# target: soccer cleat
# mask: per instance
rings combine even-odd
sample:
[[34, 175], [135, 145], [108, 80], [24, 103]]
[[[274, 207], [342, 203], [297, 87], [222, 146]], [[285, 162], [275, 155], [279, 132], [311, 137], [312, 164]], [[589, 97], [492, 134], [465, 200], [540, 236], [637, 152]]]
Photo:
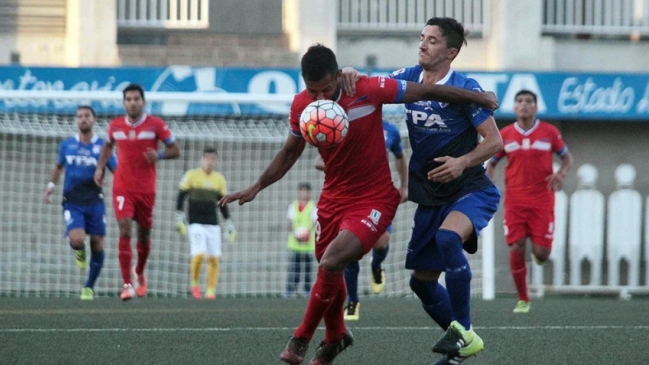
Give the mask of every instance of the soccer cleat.
[[345, 308], [344, 309], [344, 320], [355, 321], [359, 320], [360, 303], [356, 302], [349, 302]]
[[379, 294], [384, 290], [385, 284], [385, 276], [383, 268], [378, 270], [373, 270], [372, 273], [372, 279], [371, 284], [372, 292], [375, 294]]
[[88, 287], [84, 287], [80, 296], [80, 299], [83, 300], [93, 300], [94, 298], [94, 291], [92, 288]]
[[527, 301], [521, 300], [519, 300], [516, 305], [517, 306], [513, 309], [513, 313], [527, 313], [529, 312], [531, 307], [531, 303]]
[[464, 356], [457, 354], [455, 355], [445, 355], [440, 359], [439, 359], [432, 364], [433, 365], [455, 365], [459, 364], [468, 358], [470, 357], [468, 356]]
[[86, 256], [86, 251], [85, 246], [84, 248], [77, 250], [76, 251], [76, 261], [77, 265], [80, 269], [84, 269], [87, 267]]
[[205, 299], [210, 300], [215, 300], [216, 298], [215, 292], [209, 290], [206, 292]]
[[120, 298], [122, 301], [126, 301], [132, 299], [135, 295], [135, 290], [132, 285], [133, 284], [124, 284], [121, 293]]
[[353, 345], [354, 339], [351, 331], [347, 330], [342, 339], [335, 343], [328, 344], [323, 341], [320, 344], [317, 349], [314, 357], [309, 363], [309, 365], [330, 365], [337, 356], [339, 354], [350, 346]]
[[147, 292], [147, 282], [143, 273], [139, 275], [137, 275], [138, 286], [136, 290], [137, 295], [138, 297], [142, 297], [146, 296]]
[[198, 299], [202, 299], [202, 294], [199, 286], [192, 286], [191, 289], [191, 293], [193, 298]]
[[291, 336], [288, 343], [286, 347], [281, 354], [280, 357], [281, 360], [292, 365], [297, 365], [302, 363], [308, 348], [308, 341], [298, 338], [294, 336]]
[[442, 338], [433, 346], [432, 351], [438, 353], [450, 355], [460, 355], [464, 357], [467, 357], [475, 355], [484, 349], [484, 344], [482, 339], [473, 331], [472, 327], [467, 331], [458, 321], [453, 321]]

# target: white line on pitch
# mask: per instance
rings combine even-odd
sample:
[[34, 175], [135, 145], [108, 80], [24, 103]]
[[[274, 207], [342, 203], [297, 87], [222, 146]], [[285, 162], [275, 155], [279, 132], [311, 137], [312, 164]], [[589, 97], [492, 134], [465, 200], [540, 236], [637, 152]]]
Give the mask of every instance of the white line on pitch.
[[[43, 333], [66, 332], [217, 332], [240, 331], [289, 331], [295, 329], [292, 327], [235, 327], [231, 328], [223, 327], [213, 327], [211, 328], [72, 328], [68, 329], [62, 328], [18, 328], [0, 329], [0, 333]], [[508, 331], [513, 330], [610, 330], [614, 329], [637, 330], [649, 330], [649, 326], [492, 326], [476, 326], [475, 329], [484, 330]], [[368, 330], [372, 331], [376, 330], [387, 331], [407, 331], [418, 330], [422, 331], [433, 330], [438, 330], [438, 327], [350, 327], [355, 330]]]

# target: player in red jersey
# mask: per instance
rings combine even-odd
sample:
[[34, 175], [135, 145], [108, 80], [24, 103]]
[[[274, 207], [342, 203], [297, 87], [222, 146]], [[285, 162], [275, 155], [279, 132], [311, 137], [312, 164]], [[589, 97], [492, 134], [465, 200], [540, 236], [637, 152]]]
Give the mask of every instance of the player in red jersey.
[[308, 344], [321, 320], [325, 322], [325, 339], [320, 344], [310, 365], [331, 364], [337, 355], [353, 343], [353, 337], [346, 328], [343, 317], [343, 307], [346, 297], [343, 273], [345, 266], [368, 252], [390, 224], [400, 200], [400, 195], [392, 181], [386, 154], [382, 123], [382, 104], [413, 102], [425, 99], [435, 99], [446, 102], [473, 102], [493, 109], [498, 106], [494, 94], [471, 91], [442, 85], [425, 85], [381, 77], [361, 77], [356, 84], [356, 93], [351, 98], [341, 92], [341, 75], [334, 52], [320, 44], [310, 47], [301, 60], [301, 72], [307, 89], [294, 97], [289, 118], [290, 133], [283, 147], [253, 185], [245, 189], [225, 196], [218, 203], [222, 205], [238, 200], [240, 205], [253, 200], [260, 191], [283, 177], [302, 154], [306, 143], [300, 132], [299, 119], [304, 108], [313, 100], [334, 100], [344, 108], [350, 121], [348, 134], [339, 145], [317, 149], [325, 163], [325, 179], [318, 206], [318, 220], [316, 228], [316, 258], [319, 263], [318, 272], [301, 325], [295, 330], [281, 356], [282, 360], [290, 364], [300, 364], [304, 359]]
[[[530, 238], [532, 245], [532, 252], [536, 262], [540, 264], [547, 260], [551, 252], [554, 226], [554, 192], [562, 188], [563, 181], [573, 162], [573, 158], [561, 136], [559, 130], [551, 124], [536, 119], [537, 108], [537, 96], [529, 90], [520, 90], [515, 97], [514, 111], [517, 117], [517, 121], [500, 130], [503, 141], [503, 149], [490, 159], [487, 166], [487, 174], [493, 179], [496, 164], [504, 157], [508, 157], [505, 172], [505, 183], [504, 222], [506, 241], [510, 248], [510, 266], [518, 297], [518, 301], [514, 313], [527, 313], [530, 309], [530, 301], [527, 288], [527, 273], [525, 262], [526, 240]], [[561, 166], [557, 173], [553, 172], [553, 152], [561, 157]]]
[[[146, 296], [147, 284], [144, 274], [144, 269], [150, 250], [150, 232], [153, 223], [152, 219], [156, 188], [156, 163], [160, 160], [177, 158], [180, 154], [179, 146], [165, 122], [161, 119], [144, 113], [144, 91], [140, 85], [132, 84], [123, 89], [123, 104], [127, 114], [112, 120], [108, 127], [108, 139], [102, 149], [95, 173], [95, 183], [102, 185], [104, 168], [116, 144], [118, 144], [117, 157], [120, 164], [114, 174], [113, 187], [113, 206], [120, 231], [119, 244], [119, 262], [124, 282], [120, 298], [125, 301], [131, 299], [136, 293], [140, 297]], [[131, 274], [132, 251], [131, 242], [132, 224], [133, 220], [137, 223], [137, 263], [135, 267], [138, 283], [137, 291], [132, 285]], [[165, 150], [158, 152], [159, 140], [165, 144]]]

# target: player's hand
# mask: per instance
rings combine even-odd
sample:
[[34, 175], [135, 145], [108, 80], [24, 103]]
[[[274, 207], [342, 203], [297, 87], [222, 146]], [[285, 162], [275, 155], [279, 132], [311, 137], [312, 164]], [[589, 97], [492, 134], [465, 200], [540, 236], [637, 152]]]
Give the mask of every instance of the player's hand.
[[361, 75], [358, 71], [351, 67], [346, 67], [342, 69], [341, 77], [342, 85], [344, 91], [347, 96], [351, 97], [355, 94], [356, 88], [356, 82], [360, 79]]
[[150, 147], [148, 147], [144, 154], [147, 160], [150, 164], [152, 164], [156, 163], [159, 159], [158, 152], [154, 149]]
[[50, 198], [54, 190], [54, 186], [51, 186], [49, 184], [45, 191], [44, 196], [44, 202], [47, 204], [51, 203], [51, 198]]
[[256, 184], [241, 191], [226, 195], [219, 200], [218, 203], [219, 206], [223, 206], [234, 201], [239, 201], [239, 205], [242, 205], [250, 201], [254, 200], [254, 199], [260, 190], [259, 186]]
[[460, 158], [455, 158], [448, 156], [434, 158], [434, 162], [441, 163], [441, 165], [428, 172], [427, 176], [428, 180], [435, 182], [442, 183], [446, 183], [455, 179], [459, 177], [462, 173], [466, 167], [464, 159]]
[[400, 198], [400, 203], [403, 203], [408, 201], [408, 187], [406, 186], [404, 187], [400, 187], [400, 189], [399, 189], [401, 200]]
[[181, 236], [185, 236], [187, 234], [187, 230], [185, 222], [185, 216], [184, 212], [180, 211], [176, 211], [176, 217], [175, 221], [176, 229], [179, 233]]
[[562, 189], [564, 176], [563, 177], [561, 174], [555, 173], [545, 178], [548, 183], [548, 189], [554, 191], [559, 191]]
[[237, 233], [235, 229], [234, 225], [231, 220], [230, 221], [229, 219], [225, 221], [225, 230], [228, 238], [228, 242], [230, 243], [234, 243], [236, 241], [236, 237]]
[[487, 91], [482, 93], [484, 97], [482, 101], [478, 103], [480, 105], [486, 108], [494, 111], [499, 108], [499, 102], [497, 96], [491, 91]]
[[98, 167], [95, 171], [94, 178], [95, 183], [99, 186], [102, 186], [104, 177], [104, 171]]

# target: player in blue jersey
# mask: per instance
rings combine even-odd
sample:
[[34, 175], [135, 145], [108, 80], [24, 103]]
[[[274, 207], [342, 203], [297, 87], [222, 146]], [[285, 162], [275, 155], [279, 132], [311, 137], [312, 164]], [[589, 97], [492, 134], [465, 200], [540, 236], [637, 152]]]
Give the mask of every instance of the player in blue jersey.
[[[408, 200], [408, 174], [407, 157], [404, 151], [399, 130], [397, 126], [383, 119], [382, 123], [388, 156], [391, 152], [395, 157], [396, 161], [395, 165], [399, 176], [400, 183], [399, 190], [402, 204]], [[381, 265], [386, 258], [389, 251], [389, 242], [392, 231], [392, 225], [390, 225], [385, 232], [374, 245], [372, 249], [371, 268], [371, 289], [374, 294], [380, 294], [383, 290], [385, 286], [385, 274]], [[360, 316], [360, 305], [358, 291], [358, 277], [360, 270], [359, 260], [356, 260], [347, 265], [344, 273], [345, 283], [347, 288], [348, 300], [344, 313], [344, 319], [350, 321], [359, 320]], [[315, 165], [316, 169], [324, 170], [324, 163], [320, 155], [317, 155]]]
[[[500, 194], [487, 175], [482, 164], [502, 148], [502, 140], [491, 111], [474, 104], [448, 103], [425, 100], [404, 105], [412, 152], [409, 167], [409, 199], [418, 204], [413, 223], [413, 230], [406, 257], [406, 268], [413, 271], [410, 282], [411, 288], [420, 299], [426, 312], [446, 333], [433, 347], [433, 351], [445, 355], [433, 365], [457, 364], [484, 349], [483, 340], [473, 331], [470, 313], [470, 284], [472, 275], [468, 260], [463, 253], [463, 248], [471, 254], [476, 252], [479, 232], [486, 226], [498, 208]], [[452, 18], [431, 18], [426, 24], [420, 36], [418, 65], [393, 72], [390, 76], [395, 79], [426, 84], [449, 85], [471, 90], [483, 90], [476, 81], [452, 70], [450, 65], [466, 42], [466, 33], [462, 25]], [[349, 94], [354, 92], [352, 80], [356, 77], [355, 71], [345, 70], [345, 91]], [[437, 283], [441, 272], [445, 273], [446, 288]], [[478, 143], [479, 135], [484, 139]]]
[[[95, 184], [94, 179], [95, 170], [104, 141], [93, 133], [93, 129], [96, 119], [95, 111], [90, 106], [82, 105], [77, 108], [76, 119], [78, 130], [78, 134], [63, 141], [59, 147], [57, 161], [50, 174], [50, 180], [45, 191], [44, 197], [45, 203], [50, 203], [50, 198], [60, 175], [65, 170], [63, 193], [63, 216], [70, 245], [76, 251], [77, 265], [83, 269], [87, 266], [86, 260], [85, 241], [86, 234], [90, 235], [90, 243], [91, 253], [89, 274], [81, 294], [81, 300], [92, 300], [94, 296], [94, 284], [101, 271], [105, 257], [103, 247], [104, 237], [106, 233], [106, 226], [104, 196], [101, 187]], [[113, 172], [118, 164], [113, 154], [106, 166]]]

